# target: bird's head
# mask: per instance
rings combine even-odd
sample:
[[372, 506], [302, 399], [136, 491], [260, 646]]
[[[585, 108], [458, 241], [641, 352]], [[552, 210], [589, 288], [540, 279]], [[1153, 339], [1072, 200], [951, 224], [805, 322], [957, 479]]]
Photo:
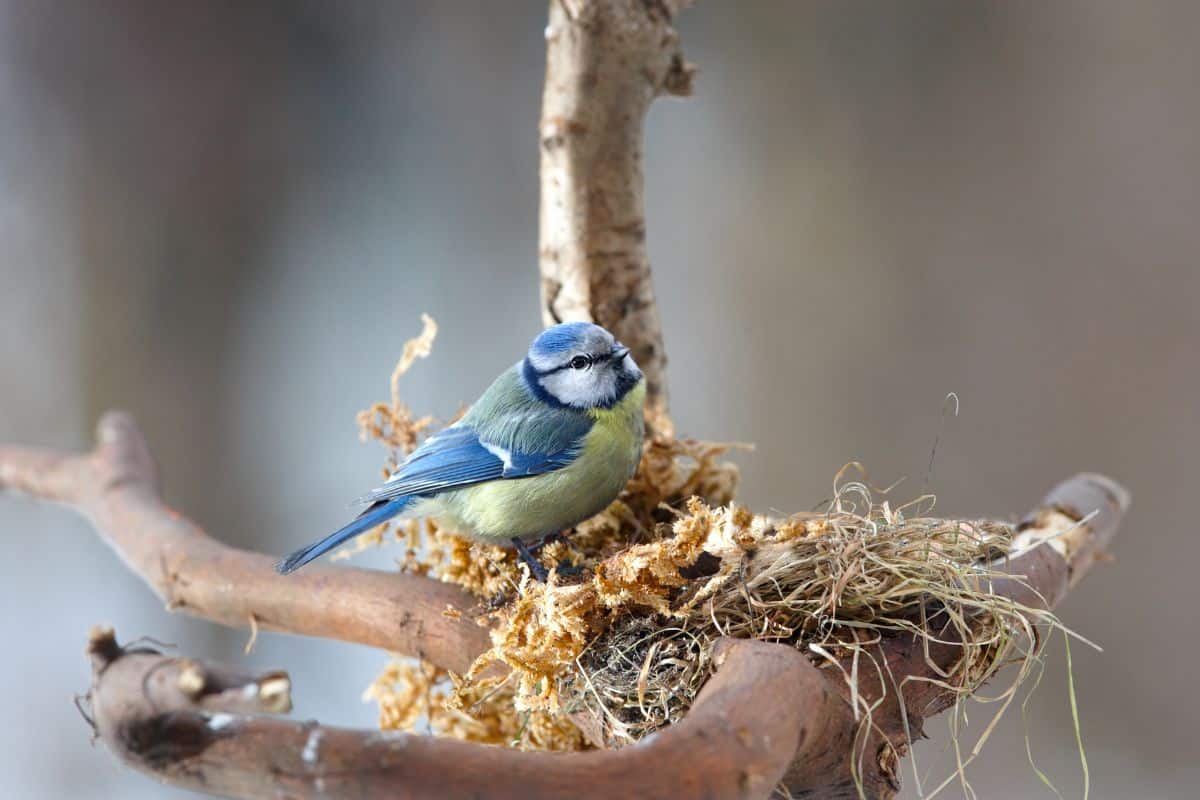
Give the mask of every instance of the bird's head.
[[598, 325], [582, 322], [567, 322], [548, 328], [533, 340], [523, 364], [525, 378], [532, 388], [545, 398], [562, 405], [584, 409], [612, 407], [643, 379], [642, 373], [630, 355], [629, 349], [616, 340], [611, 333]]

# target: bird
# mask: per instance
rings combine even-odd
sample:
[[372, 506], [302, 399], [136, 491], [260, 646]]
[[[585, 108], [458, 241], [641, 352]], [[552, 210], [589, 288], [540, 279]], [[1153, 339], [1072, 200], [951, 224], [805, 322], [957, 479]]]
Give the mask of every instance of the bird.
[[605, 509], [632, 478], [639, 464], [644, 434], [645, 379], [627, 348], [602, 326], [585, 322], [564, 322], [543, 330], [532, 342], [524, 358], [498, 376], [461, 419], [423, 441], [382, 484], [358, 500], [367, 505], [360, 515], [337, 531], [284, 557], [275, 567], [280, 574], [288, 574], [355, 537], [394, 517], [433, 517], [442, 527], [483, 543], [513, 547], [538, 581], [547, 581], [547, 569], [534, 558], [529, 545], [558, 535]]

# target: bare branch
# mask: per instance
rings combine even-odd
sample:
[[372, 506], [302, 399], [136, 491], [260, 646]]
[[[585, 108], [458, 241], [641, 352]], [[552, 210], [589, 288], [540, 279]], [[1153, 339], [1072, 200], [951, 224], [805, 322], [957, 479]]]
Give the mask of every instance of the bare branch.
[[132, 571], [141, 576], [169, 607], [233, 627], [248, 626], [366, 644], [396, 652], [420, 655], [441, 666], [464, 673], [476, 655], [488, 646], [487, 632], [464, 614], [453, 619], [443, 613], [448, 606], [465, 613], [475, 606], [475, 600], [456, 587], [419, 576], [317, 565], [287, 578], [274, 573], [272, 556], [231, 548], [207, 536], [198, 526], [163, 504], [159, 494], [154, 464], [141, 434], [129, 415], [111, 412], [98, 423], [98, 448], [88, 456], [0, 446], [0, 489], [18, 489], [40, 498], [64, 502], [86, 515]]
[[796, 706], [785, 701], [822, 693], [822, 675], [802, 656], [789, 648], [748, 641], [722, 641], [716, 656], [719, 667], [685, 721], [641, 745], [620, 750], [564, 754], [525, 752], [407, 734], [343, 729], [242, 714], [247, 697], [258, 697], [277, 675], [221, 682], [222, 692], [189, 691], [188, 671], [208, 676], [225, 672], [194, 661], [117, 648], [109, 632], [93, 638], [93, 681], [90, 696], [98, 732], [108, 748], [124, 762], [167, 783], [229, 797], [487, 798], [680, 798], [763, 798], [776, 784], [794, 753], [803, 752], [820, 759], [821, 728], [832, 723], [844, 728], [849, 716], [841, 700], [826, 693], [824, 705], [809, 710], [807, 727], [801, 726]]
[[545, 84], [540, 125], [541, 163], [540, 260], [544, 321], [548, 324], [569, 320], [592, 320], [606, 327], [628, 346], [647, 377], [649, 419], [664, 422], [659, 413], [666, 410], [666, 358], [646, 253], [642, 158], [642, 133], [645, 116], [654, 98], [661, 94], [689, 95], [694, 68], [683, 60], [671, 19], [685, 3], [641, 0], [555, 0], [550, 3]]

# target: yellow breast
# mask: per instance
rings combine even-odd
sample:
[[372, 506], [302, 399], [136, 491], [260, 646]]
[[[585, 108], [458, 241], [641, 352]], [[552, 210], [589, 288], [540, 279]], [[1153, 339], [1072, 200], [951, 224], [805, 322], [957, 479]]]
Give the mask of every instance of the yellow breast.
[[568, 467], [538, 476], [488, 482], [437, 496], [438, 510], [430, 509], [439, 520], [451, 530], [486, 541], [506, 543], [514, 537], [529, 540], [567, 529], [600, 512], [614, 500], [634, 473], [639, 463], [644, 432], [643, 409], [645, 394], [644, 381], [640, 383], [610, 409], [596, 409], [589, 411], [595, 422], [585, 439], [580, 455]]

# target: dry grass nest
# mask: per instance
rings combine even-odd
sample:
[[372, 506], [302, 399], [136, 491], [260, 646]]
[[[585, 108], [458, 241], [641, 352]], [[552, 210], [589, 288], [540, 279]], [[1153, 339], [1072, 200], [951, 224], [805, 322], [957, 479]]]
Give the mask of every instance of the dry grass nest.
[[[465, 676], [452, 675], [413, 660], [395, 659], [366, 694], [379, 703], [383, 728], [422, 729], [475, 741], [560, 750], [631, 743], [683, 717], [710, 673], [709, 645], [722, 636], [759, 639], [794, 646], [828, 670], [862, 659], [875, 668], [872, 645], [893, 636], [954, 638], [964, 643], [963, 656], [938, 683], [962, 698], [968, 697], [1010, 660], [1023, 665], [1002, 700], [1005, 708], [1021, 682], [1037, 670], [1041, 623], [1061, 627], [1048, 612], [1024, 607], [989, 593], [990, 563], [1009, 551], [1013, 528], [997, 521], [933, 519], [929, 495], [895, 507], [868, 485], [856, 463], [836, 475], [831, 496], [815, 511], [778, 519], [752, 513], [733, 502], [738, 480], [737, 468], [721, 459], [728, 447], [673, 436], [662, 420], [647, 439], [638, 475], [606, 511], [579, 526], [566, 543], [547, 544], [541, 553], [547, 567], [567, 563], [582, 569], [578, 575], [560, 576], [555, 569], [546, 585], [534, 582], [509, 550], [473, 544], [422, 521], [376, 530], [374, 540], [396, 537], [406, 546], [400, 567], [458, 584], [480, 597], [479, 622], [491, 627], [492, 646]], [[396, 382], [416, 357], [427, 354], [436, 328], [427, 317], [425, 332], [408, 345], [392, 381], [392, 403], [380, 403], [359, 416], [365, 436], [385, 442], [392, 454], [388, 468], [415, 444], [433, 422], [415, 418], [400, 402]], [[872, 708], [850, 688], [866, 720]]]

